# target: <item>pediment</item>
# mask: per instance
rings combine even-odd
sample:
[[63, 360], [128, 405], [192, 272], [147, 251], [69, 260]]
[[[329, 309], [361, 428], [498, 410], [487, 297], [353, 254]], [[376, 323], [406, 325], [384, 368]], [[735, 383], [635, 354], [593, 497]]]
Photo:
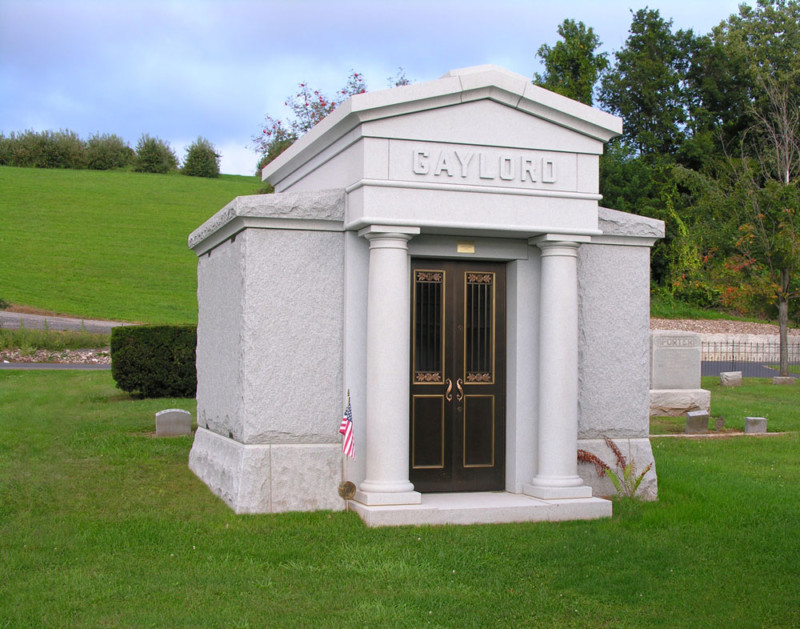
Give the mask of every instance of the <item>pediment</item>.
[[621, 133], [621, 119], [531, 84], [528, 78], [494, 66], [479, 66], [449, 72], [435, 81], [353, 96], [264, 169], [262, 178], [276, 185], [288, 178], [298, 182], [312, 162], [328, 161], [362, 138], [374, 138], [537, 150], [596, 155], [601, 154], [604, 142]]

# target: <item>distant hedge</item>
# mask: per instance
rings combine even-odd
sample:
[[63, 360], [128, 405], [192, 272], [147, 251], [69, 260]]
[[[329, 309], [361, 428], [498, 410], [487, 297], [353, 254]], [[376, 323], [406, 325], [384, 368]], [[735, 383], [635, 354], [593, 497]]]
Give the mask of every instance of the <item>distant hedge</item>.
[[[22, 132], [12, 132], [7, 136], [0, 132], [0, 166], [105, 170], [132, 167], [134, 171], [152, 173], [167, 173], [179, 167], [178, 157], [166, 141], [143, 133], [134, 151], [119, 135], [97, 133], [84, 140], [71, 130], [47, 131], [26, 130]], [[184, 170], [187, 175], [210, 177], [219, 177], [219, 155], [209, 141], [201, 137], [188, 147]]]
[[167, 397], [195, 397], [197, 385], [195, 360], [196, 342], [196, 326], [191, 325], [175, 326], [125, 326], [113, 328], [111, 338], [112, 377], [121, 390], [146, 398]]

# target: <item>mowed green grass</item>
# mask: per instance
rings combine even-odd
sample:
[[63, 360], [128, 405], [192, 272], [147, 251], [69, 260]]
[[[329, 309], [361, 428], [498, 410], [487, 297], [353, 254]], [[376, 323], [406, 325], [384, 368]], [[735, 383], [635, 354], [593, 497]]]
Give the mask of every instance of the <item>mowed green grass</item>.
[[[800, 431], [800, 385], [774, 385], [769, 378], [744, 378], [742, 387], [721, 387], [719, 377], [702, 377], [702, 388], [711, 392], [711, 404], [709, 426], [713, 433], [716, 418], [724, 419], [724, 431], [743, 431], [746, 417], [766, 417], [768, 432]], [[686, 416], [651, 418], [650, 427], [651, 434], [685, 433]]]
[[194, 400], [134, 400], [114, 388], [109, 372], [0, 372], [0, 627], [709, 627], [800, 627], [800, 437], [800, 404], [782, 411], [787, 436], [704, 440], [662, 439], [652, 441], [659, 475], [659, 502], [616, 501], [612, 519], [586, 522], [367, 529], [352, 512], [235, 515], [186, 468], [192, 438], [155, 438], [153, 414], [169, 406], [195, 411]]
[[132, 172], [17, 168], [0, 166], [0, 297], [12, 303], [80, 317], [155, 323], [191, 323], [196, 321], [196, 257], [186, 244], [190, 233], [237, 196], [255, 193], [261, 184], [256, 177], [232, 176], [210, 179], [183, 176], [179, 174], [159, 175]]

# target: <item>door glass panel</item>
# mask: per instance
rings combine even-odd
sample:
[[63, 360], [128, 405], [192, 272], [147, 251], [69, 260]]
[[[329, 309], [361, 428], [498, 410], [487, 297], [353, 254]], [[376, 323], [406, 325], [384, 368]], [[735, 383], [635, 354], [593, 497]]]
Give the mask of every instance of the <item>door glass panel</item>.
[[494, 379], [494, 273], [484, 272], [467, 272], [465, 277], [466, 281], [465, 302], [465, 381], [469, 383], [492, 383]]
[[443, 364], [444, 344], [444, 288], [445, 272], [441, 270], [416, 270], [414, 274], [414, 343], [413, 347], [414, 381], [419, 384], [440, 384], [444, 382]]

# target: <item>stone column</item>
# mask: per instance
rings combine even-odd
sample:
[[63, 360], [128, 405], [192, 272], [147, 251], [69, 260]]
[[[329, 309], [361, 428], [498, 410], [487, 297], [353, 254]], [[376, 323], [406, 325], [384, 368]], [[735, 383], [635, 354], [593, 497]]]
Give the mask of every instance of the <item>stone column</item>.
[[419, 228], [387, 226], [371, 226], [358, 232], [370, 242], [367, 321], [366, 462], [366, 477], [357, 490], [355, 500], [367, 505], [419, 504], [422, 497], [409, 480], [409, 455], [410, 291], [408, 241], [419, 232]]
[[530, 241], [541, 249], [540, 319], [539, 340], [538, 435], [537, 439], [538, 469], [531, 483], [524, 487], [524, 493], [543, 499], [578, 498], [591, 497], [591, 488], [585, 485], [577, 472], [578, 386], [578, 309], [577, 254], [580, 244], [591, 239], [587, 236], [564, 236], [553, 234], [536, 238]]

